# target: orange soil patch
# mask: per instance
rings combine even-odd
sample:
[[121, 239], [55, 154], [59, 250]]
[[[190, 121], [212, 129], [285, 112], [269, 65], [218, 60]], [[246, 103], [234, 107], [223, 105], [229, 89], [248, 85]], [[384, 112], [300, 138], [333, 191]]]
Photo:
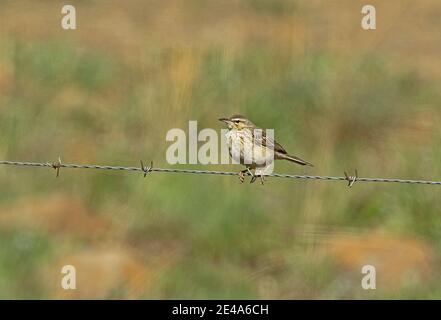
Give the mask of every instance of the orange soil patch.
[[361, 274], [361, 268], [365, 265], [375, 265], [378, 287], [393, 289], [398, 288], [402, 285], [418, 280], [427, 280], [431, 273], [431, 264], [433, 257], [432, 251], [428, 244], [419, 239], [374, 232], [361, 235], [342, 235], [332, 236], [329, 240], [325, 241], [325, 248], [326, 252], [339, 266], [348, 271], [353, 271]]
[[93, 237], [101, 235], [109, 229], [110, 223], [102, 217], [93, 214], [89, 208], [80, 200], [70, 195], [60, 194], [52, 194], [47, 196], [36, 198], [27, 198], [11, 204], [0, 207], [0, 228], [6, 229], [21, 228], [29, 228], [39, 230], [45, 232], [59, 234], [67, 234], [86, 237]]

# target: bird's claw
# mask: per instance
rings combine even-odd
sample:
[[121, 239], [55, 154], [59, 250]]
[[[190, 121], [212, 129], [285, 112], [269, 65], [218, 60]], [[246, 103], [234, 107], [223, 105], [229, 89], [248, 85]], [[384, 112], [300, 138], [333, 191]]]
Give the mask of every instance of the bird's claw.
[[243, 183], [245, 178], [245, 173], [249, 173], [252, 178], [250, 183], [253, 183], [254, 182], [256, 178], [255, 173], [254, 175], [248, 167], [247, 169], [240, 171], [238, 175], [239, 175], [239, 179], [241, 183]]
[[256, 181], [257, 177], [260, 177], [261, 184], [263, 185], [265, 180], [263, 174], [257, 175], [254, 173], [248, 168], [244, 170], [243, 170], [238, 173], [240, 182], [243, 183], [245, 179], [245, 173], [249, 173], [251, 177], [250, 183], [254, 183]]
[[263, 186], [264, 182], [264, 176], [261, 172], [261, 174], [256, 174], [256, 171], [253, 175], [249, 169], [248, 170], [250, 173], [252, 177], [251, 181], [250, 182], [250, 183], [254, 183], [256, 181], [257, 177], [260, 177], [261, 183]]
[[260, 175], [253, 175], [252, 179], [251, 179], [250, 183], [254, 183], [256, 181], [257, 177], [261, 177], [260, 178], [261, 185], [264, 185], [264, 180], [265, 182], [264, 175], [262, 174]]
[[238, 175], [239, 175], [239, 179], [241, 183], [243, 183], [245, 178], [244, 172], [242, 171], [240, 171]]

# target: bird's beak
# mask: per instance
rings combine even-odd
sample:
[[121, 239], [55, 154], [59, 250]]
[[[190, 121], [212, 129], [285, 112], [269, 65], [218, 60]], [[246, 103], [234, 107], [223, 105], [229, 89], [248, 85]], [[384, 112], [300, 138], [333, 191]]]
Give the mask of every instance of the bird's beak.
[[217, 120], [227, 123], [229, 122], [229, 119], [227, 118], [220, 118]]

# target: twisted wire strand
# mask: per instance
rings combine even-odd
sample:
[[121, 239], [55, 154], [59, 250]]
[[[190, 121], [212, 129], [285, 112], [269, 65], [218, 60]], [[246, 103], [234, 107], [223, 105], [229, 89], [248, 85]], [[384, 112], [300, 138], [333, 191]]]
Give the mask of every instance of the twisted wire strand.
[[[60, 168], [83, 169], [109, 170], [122, 171], [136, 171], [144, 173], [144, 176], [151, 172], [175, 173], [196, 174], [205, 174], [218, 175], [237, 176], [237, 172], [214, 171], [208, 170], [181, 169], [165, 168], [155, 168], [152, 163], [148, 168], [141, 161], [141, 166], [137, 167], [116, 166], [89, 164], [81, 164], [61, 163], [60, 159], [55, 163], [49, 163], [13, 161], [0, 161], [0, 165], [22, 166], [37, 167], [49, 167], [57, 170], [57, 176], [58, 176]], [[277, 178], [285, 178], [309, 180], [347, 181], [351, 187], [356, 182], [367, 182], [394, 183], [413, 184], [436, 185], [441, 185], [441, 181], [418, 180], [387, 178], [372, 178], [353, 176], [329, 176], [307, 175], [283, 174], [277, 173], [273, 173], [265, 176]], [[250, 175], [248, 172], [244, 175]]]

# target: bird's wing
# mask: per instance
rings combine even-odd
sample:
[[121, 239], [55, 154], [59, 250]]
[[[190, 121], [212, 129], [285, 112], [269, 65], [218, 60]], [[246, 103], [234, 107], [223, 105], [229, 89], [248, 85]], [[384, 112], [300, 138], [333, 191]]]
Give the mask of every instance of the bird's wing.
[[256, 128], [262, 131], [261, 132], [261, 140], [260, 137], [256, 137], [256, 139], [254, 139], [256, 144], [266, 146], [269, 148], [273, 149], [275, 151], [283, 154], [287, 154], [287, 151], [278, 143], [270, 137], [269, 138], [266, 134], [266, 131], [259, 128]]

